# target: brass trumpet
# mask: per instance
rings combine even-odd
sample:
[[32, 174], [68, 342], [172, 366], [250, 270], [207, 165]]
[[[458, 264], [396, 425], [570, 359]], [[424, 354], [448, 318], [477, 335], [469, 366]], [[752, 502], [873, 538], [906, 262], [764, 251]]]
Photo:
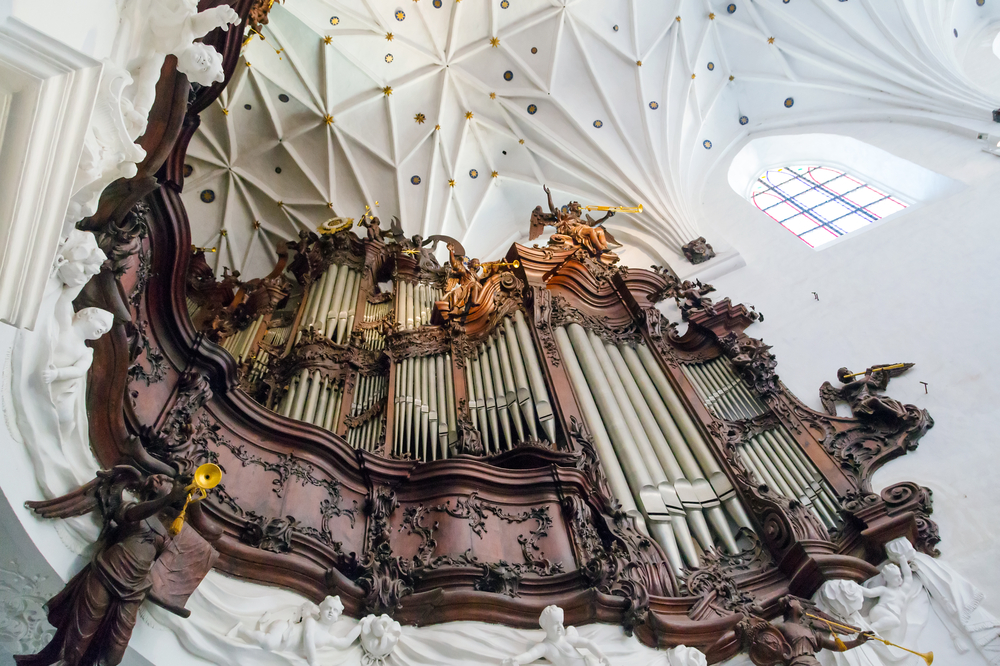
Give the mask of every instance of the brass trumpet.
[[869, 370], [873, 372], [880, 371], [884, 371], [902, 368], [908, 364], [902, 363], [887, 365], [879, 366], [874, 366], [866, 370], [848, 375], [846, 375], [846, 378], [851, 378], [866, 374]]
[[605, 211], [627, 213], [643, 213], [643, 207], [641, 204], [635, 207], [613, 206], [585, 206], [584, 209], [588, 211]]
[[833, 629], [834, 625], [844, 631], [841, 633], [850, 633], [866, 635], [870, 639], [876, 640], [888, 646], [894, 647], [918, 656], [922, 658], [928, 666], [932, 665], [934, 656], [932, 651], [922, 653], [912, 650], [891, 642], [876, 635], [872, 632], [864, 632], [854, 627], [836, 622], [808, 613], [804, 613], [805, 616], [824, 622], [829, 628], [842, 652], [846, 647]]
[[200, 247], [193, 245], [191, 247], [192, 254], [199, 252], [205, 252], [216, 253], [218, 248], [214, 247]]
[[201, 465], [196, 469], [192, 483], [187, 486], [188, 494], [181, 512], [171, 525], [170, 530], [171, 534], [176, 535], [180, 533], [184, 525], [188, 505], [193, 501], [199, 501], [207, 498], [207, 491], [215, 487], [221, 482], [222, 470], [216, 463], [206, 463]]
[[520, 264], [519, 260], [515, 260], [511, 262], [501, 261], [489, 262], [485, 262], [481, 264], [482, 267], [493, 266], [504, 268], [519, 268]]

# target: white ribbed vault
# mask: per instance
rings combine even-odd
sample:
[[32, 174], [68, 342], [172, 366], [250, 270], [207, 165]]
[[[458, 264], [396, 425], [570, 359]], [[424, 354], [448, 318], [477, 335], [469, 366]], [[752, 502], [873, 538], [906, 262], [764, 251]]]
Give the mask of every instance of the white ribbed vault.
[[218, 262], [256, 275], [268, 271], [276, 241], [335, 216], [358, 217], [368, 204], [385, 220], [397, 214], [408, 233], [443, 233], [460, 238], [474, 255], [491, 256], [526, 234], [530, 209], [544, 201], [541, 184], [549, 184], [559, 205], [572, 197], [585, 204], [644, 205], [642, 215], [619, 215], [609, 225], [618, 239], [656, 259], [672, 260], [682, 244], [702, 234], [698, 211], [703, 176], [752, 133], [839, 121], [889, 118], [990, 130], [990, 110], [1000, 105], [1000, 91], [986, 91], [967, 79], [961, 60], [969, 39], [1000, 19], [999, 1], [993, 0], [807, 0], [290, 0], [274, 7], [264, 40], [251, 40], [230, 86], [214, 107], [202, 113], [202, 126], [191, 145], [185, 198], [197, 245], [221, 247]]

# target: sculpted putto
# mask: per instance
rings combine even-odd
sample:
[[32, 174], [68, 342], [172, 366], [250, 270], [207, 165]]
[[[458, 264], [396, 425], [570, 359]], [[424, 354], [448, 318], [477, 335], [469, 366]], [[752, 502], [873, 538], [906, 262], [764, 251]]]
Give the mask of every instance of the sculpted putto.
[[318, 666], [317, 649], [329, 647], [339, 649], [346, 649], [361, 635], [363, 627], [360, 623], [343, 637], [333, 635], [331, 631], [345, 608], [338, 596], [327, 596], [318, 607], [308, 602], [298, 609], [297, 617], [290, 620], [268, 620], [269, 613], [262, 616], [253, 629], [248, 629], [239, 624], [232, 629], [229, 635], [256, 645], [269, 652], [290, 652], [306, 658], [310, 666]]
[[[514, 657], [504, 660], [502, 666], [524, 666], [543, 658], [556, 666], [610, 666], [610, 662], [595, 643], [579, 635], [575, 627], [565, 628], [564, 623], [564, 612], [559, 606], [551, 605], [544, 609], [539, 619], [539, 624], [546, 634], [545, 639], [527, 651]], [[590, 654], [584, 655], [578, 648], [585, 648]]]

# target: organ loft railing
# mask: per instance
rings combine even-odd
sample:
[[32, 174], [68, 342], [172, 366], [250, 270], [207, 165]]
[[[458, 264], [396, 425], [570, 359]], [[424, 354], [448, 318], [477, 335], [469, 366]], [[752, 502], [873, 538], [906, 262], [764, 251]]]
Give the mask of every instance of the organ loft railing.
[[[229, 353], [222, 370], [198, 370], [163, 346], [178, 376], [157, 437], [144, 436], [134, 455], [187, 470], [207, 460], [224, 466], [227, 476], [193, 524], [222, 531], [223, 569], [319, 597], [336, 590], [352, 613], [385, 611], [412, 623], [475, 618], [530, 626], [540, 608], [558, 597], [571, 618], [620, 622], [650, 645], [697, 644], [719, 659], [737, 649], [729, 630], [744, 613], [776, 613], [776, 599], [789, 592], [807, 597], [827, 578], [867, 579], [885, 541], [904, 534], [930, 553], [937, 539], [926, 491], [903, 483], [876, 496], [869, 481], [876, 468], [912, 447], [931, 423], [926, 413], [882, 395], [891, 372], [877, 368], [824, 387], [825, 414], [806, 408], [781, 385], [769, 347], [744, 332], [760, 315], [745, 306], [709, 299], [710, 285], [679, 280], [669, 268], [627, 269], [618, 264], [613, 235], [574, 203], [531, 213], [531, 237], [556, 227], [546, 246], [512, 246], [502, 261], [480, 262], [447, 236], [407, 237], [395, 220], [387, 231], [371, 213], [363, 216], [364, 238], [355, 234], [352, 220], [338, 218], [283, 245], [271, 274], [245, 283], [235, 272], [215, 278], [199, 249], [178, 248], [187, 258], [185, 317], [200, 334], [189, 342], [189, 356], [221, 359], [205, 337]], [[158, 335], [184, 338], [182, 325], [147, 304], [151, 350]], [[133, 382], [136, 420], [162, 391]], [[444, 604], [424, 592], [493, 595], [489, 604], [467, 595]], [[838, 399], [853, 405], [853, 418], [835, 416]], [[169, 220], [170, 193], [151, 210]], [[434, 252], [443, 243], [449, 258], [440, 265]], [[273, 488], [259, 482], [270, 473]]]

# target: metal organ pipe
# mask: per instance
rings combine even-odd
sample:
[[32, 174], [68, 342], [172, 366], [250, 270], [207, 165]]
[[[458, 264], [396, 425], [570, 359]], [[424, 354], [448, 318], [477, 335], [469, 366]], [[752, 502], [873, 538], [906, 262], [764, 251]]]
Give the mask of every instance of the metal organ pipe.
[[[654, 458], [652, 466], [645, 460], [639, 447], [635, 445], [636, 435], [630, 427], [620, 407], [623, 396], [614, 395], [613, 378], [608, 376], [586, 331], [578, 323], [569, 325], [569, 338], [599, 412], [599, 416], [590, 427], [603, 422], [632, 492], [647, 519], [647, 525], [665, 551], [674, 569], [679, 571], [682, 566], [679, 545], [671, 525], [671, 517], [658, 487], [659, 483], [665, 480]], [[700, 566], [693, 542], [683, 544], [685, 559], [694, 560], [688, 563], [693, 567]], [[658, 473], [661, 478], [655, 478], [650, 474]]]
[[638, 353], [666, 405], [717, 495], [736, 524], [747, 529], [753, 529], [750, 521], [731, 484], [706, 444], [690, 416], [649, 350], [645, 345], [638, 345]]
[[538, 439], [538, 434], [535, 419], [535, 412], [528, 383], [527, 375], [514, 327], [509, 317], [504, 319], [505, 338], [512, 366], [517, 396], [517, 400], [521, 413], [525, 420], [532, 439]]
[[489, 337], [486, 343], [486, 348], [489, 366], [493, 382], [493, 387], [497, 412], [504, 435], [504, 439], [508, 450], [513, 449], [513, 443], [508, 411], [507, 399], [503, 384], [503, 380], [494, 337]]
[[514, 315], [517, 333], [520, 338], [519, 342], [526, 365], [537, 416], [551, 443], [555, 441], [555, 420], [545, 383], [535, 351], [534, 344], [522, 312], [518, 310]]

